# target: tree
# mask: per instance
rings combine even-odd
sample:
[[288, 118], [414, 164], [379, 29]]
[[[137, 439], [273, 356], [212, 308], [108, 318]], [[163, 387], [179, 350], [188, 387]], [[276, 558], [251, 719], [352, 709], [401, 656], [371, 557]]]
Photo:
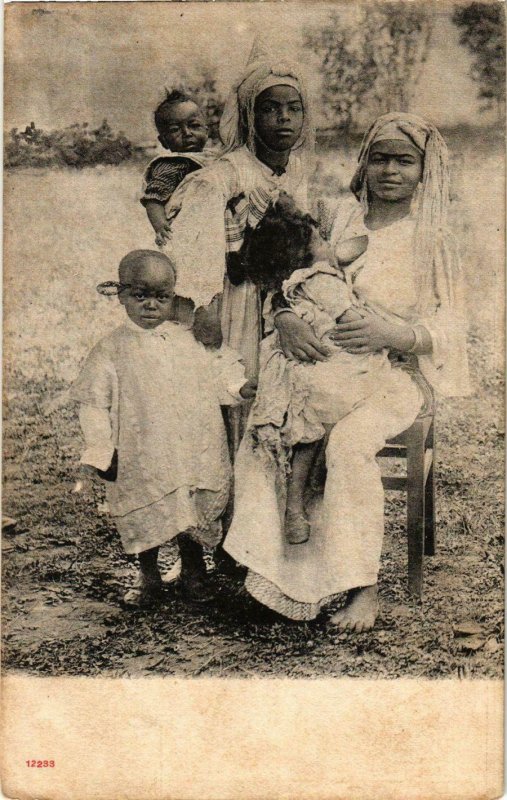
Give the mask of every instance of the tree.
[[460, 43], [469, 49], [474, 57], [469, 76], [479, 85], [478, 98], [483, 101], [481, 111], [496, 107], [500, 119], [503, 119], [505, 106], [505, 81], [506, 77], [505, 60], [505, 13], [502, 3], [482, 3], [474, 2], [464, 6], [455, 7], [452, 17], [454, 24], [461, 30]]
[[115, 133], [105, 119], [100, 126], [92, 130], [88, 123], [75, 123], [62, 129], [57, 129], [49, 132], [39, 128], [33, 122], [21, 132], [14, 127], [6, 138], [4, 154], [4, 163], [6, 167], [32, 166], [36, 167], [55, 166], [69, 166], [76, 167], [93, 166], [97, 164], [118, 164], [131, 158], [133, 154], [133, 145], [121, 132]]
[[323, 79], [322, 100], [328, 122], [335, 127], [347, 130], [358, 124], [366, 105], [369, 117], [391, 110], [407, 110], [413, 95], [422, 65], [426, 59], [431, 31], [430, 16], [420, 5], [414, 6], [402, 2], [357, 6], [358, 17], [353, 24], [345, 22], [337, 11], [332, 14], [324, 26], [309, 32], [306, 38], [306, 45], [315, 52], [320, 61], [320, 71]]
[[208, 126], [210, 138], [215, 142], [219, 140], [219, 135], [218, 131], [220, 119], [224, 108], [224, 99], [217, 89], [216, 83], [216, 79], [213, 73], [206, 71], [203, 72], [201, 80], [194, 88], [190, 89], [190, 93], [195, 96], [198, 103], [204, 110]]

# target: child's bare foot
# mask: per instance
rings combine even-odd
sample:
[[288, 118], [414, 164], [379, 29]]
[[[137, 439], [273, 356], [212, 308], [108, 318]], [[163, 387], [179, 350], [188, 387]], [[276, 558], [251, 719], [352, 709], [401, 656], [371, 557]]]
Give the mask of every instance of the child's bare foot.
[[310, 536], [310, 525], [308, 520], [303, 511], [287, 509], [285, 520], [285, 534], [287, 542], [294, 545], [306, 543]]
[[126, 592], [123, 598], [124, 605], [133, 608], [147, 608], [159, 604], [162, 598], [162, 581], [159, 572], [158, 579], [154, 576], [148, 579], [140, 572], [135, 586]]
[[123, 599], [125, 605], [136, 608], [145, 608], [159, 603], [162, 598], [162, 580], [158, 565], [158, 546], [138, 553], [140, 570], [134, 587], [126, 592]]
[[174, 583], [180, 579], [182, 565], [181, 564], [181, 560], [179, 557], [176, 561], [168, 571], [162, 575], [162, 583], [168, 585]]
[[339, 630], [355, 632], [359, 633], [373, 628], [377, 617], [379, 608], [378, 599], [378, 589], [377, 584], [371, 586], [365, 587], [351, 591], [346, 606], [335, 613], [330, 619], [331, 624], [336, 626]]

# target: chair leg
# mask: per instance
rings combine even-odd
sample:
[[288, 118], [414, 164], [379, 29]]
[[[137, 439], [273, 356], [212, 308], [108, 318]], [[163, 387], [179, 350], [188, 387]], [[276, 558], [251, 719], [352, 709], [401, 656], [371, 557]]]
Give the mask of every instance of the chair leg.
[[425, 515], [424, 538], [424, 554], [430, 556], [435, 555], [436, 549], [436, 531], [435, 508], [435, 488], [433, 463], [428, 474], [425, 489]]
[[408, 585], [409, 593], [418, 598], [422, 597], [425, 512], [424, 467], [424, 445], [423, 436], [418, 434], [416, 429], [407, 445], [407, 527], [408, 549]]

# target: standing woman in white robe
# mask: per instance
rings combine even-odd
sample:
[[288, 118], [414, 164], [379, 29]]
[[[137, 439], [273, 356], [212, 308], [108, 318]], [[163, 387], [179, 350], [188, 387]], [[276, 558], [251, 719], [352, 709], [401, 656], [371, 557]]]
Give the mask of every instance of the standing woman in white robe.
[[[271, 59], [256, 46], [243, 75], [228, 97], [220, 124], [220, 134], [226, 153], [211, 165], [188, 176], [173, 194], [167, 212], [172, 221], [169, 250], [177, 272], [176, 294], [192, 301], [195, 308], [208, 307], [210, 314], [219, 313], [223, 338], [227, 345], [240, 352], [249, 378], [257, 377], [259, 345], [262, 334], [261, 299], [259, 289], [247, 279], [235, 286], [227, 278], [227, 262], [240, 251], [246, 226], [254, 228], [281, 191], [288, 192], [303, 211], [307, 205], [307, 177], [314, 144], [310, 107], [303, 78], [298, 67]], [[309, 327], [280, 314], [280, 331], [289, 350], [301, 358], [323, 360], [326, 352]], [[233, 412], [235, 448], [239, 444], [246, 415], [244, 411]]]
[[[338, 210], [331, 236], [332, 246], [360, 236], [369, 238], [363, 263], [354, 280], [354, 292], [365, 309], [361, 320], [336, 325], [334, 337], [350, 354], [388, 350], [393, 367], [379, 381], [378, 391], [360, 403], [333, 427], [326, 450], [327, 476], [322, 504], [311, 517], [311, 535], [307, 543], [294, 546], [286, 543], [283, 530], [284, 510], [275, 464], [271, 470], [260, 460], [246, 436], [238, 454], [235, 470], [235, 512], [223, 549], [248, 568], [245, 587], [257, 600], [291, 619], [310, 620], [336, 595], [349, 591], [348, 604], [330, 619], [340, 628], [361, 631], [373, 626], [378, 611], [377, 584], [384, 528], [384, 498], [380, 472], [375, 456], [389, 439], [410, 427], [423, 406], [428, 387], [446, 396], [469, 393], [459, 261], [453, 239], [445, 227], [449, 196], [447, 148], [436, 128], [418, 117], [394, 112], [380, 117], [367, 132], [360, 151], [358, 169], [350, 186], [357, 198]], [[389, 314], [396, 314], [401, 324], [389, 322]]]

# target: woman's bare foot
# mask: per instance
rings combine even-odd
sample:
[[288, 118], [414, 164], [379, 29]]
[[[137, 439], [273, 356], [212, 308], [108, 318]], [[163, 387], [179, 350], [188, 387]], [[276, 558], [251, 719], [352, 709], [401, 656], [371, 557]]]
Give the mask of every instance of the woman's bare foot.
[[330, 623], [342, 631], [360, 632], [368, 630], [374, 627], [379, 608], [378, 599], [378, 587], [377, 584], [370, 586], [350, 591], [346, 606], [335, 613], [330, 619]]

